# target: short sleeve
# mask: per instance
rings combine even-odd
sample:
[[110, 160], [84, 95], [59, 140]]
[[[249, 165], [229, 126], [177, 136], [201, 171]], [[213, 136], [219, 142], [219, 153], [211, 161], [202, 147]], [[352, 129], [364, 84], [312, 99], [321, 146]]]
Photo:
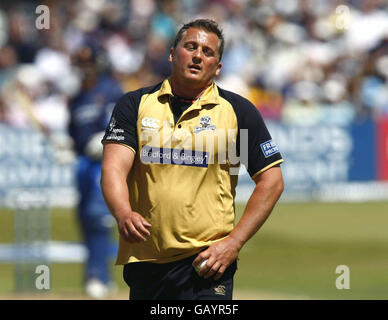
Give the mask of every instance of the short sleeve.
[[256, 107], [248, 100], [241, 96], [232, 92], [225, 90], [219, 88], [220, 95], [229, 102], [232, 106], [236, 115], [238, 124], [237, 148], [237, 152], [240, 158], [240, 162], [245, 165], [249, 174], [252, 178], [258, 174], [279, 163], [283, 162], [283, 160], [279, 150], [275, 142], [272, 138], [260, 113]]
[[[244, 108], [244, 112], [240, 120], [239, 127], [240, 136], [243, 138], [239, 139], [240, 143], [239, 148], [240, 156], [250, 175], [252, 177], [270, 167], [283, 161], [279, 149], [271, 136], [261, 115], [257, 109], [250, 103]], [[243, 133], [245, 129], [245, 134]]]
[[108, 126], [106, 127], [105, 134], [102, 140], [102, 143], [118, 143], [126, 145], [131, 148], [136, 152], [138, 147], [137, 130], [136, 126], [138, 116], [139, 100], [136, 95], [132, 92], [133, 93], [128, 93], [121, 97], [116, 104], [113, 110]]

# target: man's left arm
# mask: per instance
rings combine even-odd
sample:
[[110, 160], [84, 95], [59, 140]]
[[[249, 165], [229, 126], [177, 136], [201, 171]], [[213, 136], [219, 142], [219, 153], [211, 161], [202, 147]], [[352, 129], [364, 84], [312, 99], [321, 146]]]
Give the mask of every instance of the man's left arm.
[[219, 279], [223, 274], [228, 266], [238, 257], [239, 252], [243, 246], [260, 228], [269, 216], [276, 203], [283, 192], [284, 186], [280, 165], [276, 165], [261, 173], [253, 179], [256, 184], [255, 188], [248, 201], [246, 207], [242, 216], [232, 232], [224, 239], [213, 244], [206, 250], [200, 253], [193, 262], [193, 266], [197, 266], [207, 259], [206, 265], [203, 266], [199, 272], [200, 277], [208, 278], [214, 276], [215, 280]]

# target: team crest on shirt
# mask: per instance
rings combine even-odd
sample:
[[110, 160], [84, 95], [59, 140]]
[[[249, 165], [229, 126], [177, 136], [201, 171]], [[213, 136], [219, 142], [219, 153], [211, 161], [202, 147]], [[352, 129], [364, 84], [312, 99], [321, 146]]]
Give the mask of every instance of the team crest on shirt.
[[211, 117], [209, 116], [202, 116], [200, 119], [200, 125], [202, 126], [195, 126], [194, 129], [194, 133], [199, 133], [205, 130], [215, 130], [216, 128], [216, 126], [211, 124]]

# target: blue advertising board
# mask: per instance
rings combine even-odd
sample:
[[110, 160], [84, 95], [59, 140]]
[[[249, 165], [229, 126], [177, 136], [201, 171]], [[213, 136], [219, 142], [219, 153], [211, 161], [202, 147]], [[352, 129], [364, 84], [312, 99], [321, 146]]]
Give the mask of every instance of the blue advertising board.
[[267, 123], [274, 140], [278, 145], [281, 153], [285, 161], [282, 167], [287, 190], [312, 190], [324, 184], [357, 181], [370, 181], [376, 179], [376, 157], [375, 134], [375, 126], [372, 120], [366, 120], [345, 126], [335, 125], [322, 125], [306, 126], [288, 125], [276, 123]]

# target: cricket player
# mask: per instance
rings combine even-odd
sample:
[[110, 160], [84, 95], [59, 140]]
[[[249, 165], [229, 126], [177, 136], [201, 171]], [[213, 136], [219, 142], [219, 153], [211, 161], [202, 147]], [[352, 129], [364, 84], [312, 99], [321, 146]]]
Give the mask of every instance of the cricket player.
[[[127, 93], [117, 102], [103, 140], [104, 148], [101, 185], [106, 203], [117, 222], [120, 235], [119, 248], [116, 264], [124, 265], [123, 272], [124, 279], [130, 288], [130, 299], [232, 299], [233, 279], [237, 266], [236, 260], [243, 245], [258, 231], [270, 214], [283, 190], [283, 182], [280, 164], [283, 160], [275, 143], [272, 139], [259, 112], [249, 101], [234, 93], [222, 89], [215, 84], [214, 79], [221, 72], [224, 41], [222, 32], [213, 20], [200, 19], [185, 24], [178, 32], [169, 56], [172, 67], [172, 75], [159, 84]], [[240, 162], [244, 164], [256, 185], [239, 222], [235, 225], [234, 200]]]
[[82, 73], [82, 87], [79, 93], [69, 102], [70, 112], [69, 133], [74, 142], [74, 148], [78, 157], [76, 172], [77, 185], [80, 197], [77, 210], [77, 214], [88, 255], [85, 268], [85, 289], [87, 294], [94, 298], [105, 298], [109, 292], [111, 283], [109, 266], [113, 248], [111, 239], [112, 223], [112, 217], [104, 201], [101, 190], [100, 183], [102, 154], [101, 141], [106, 126], [109, 121], [114, 104], [123, 93], [118, 83], [110, 76], [102, 73], [97, 64], [97, 51], [92, 45], [84, 45], [77, 53], [75, 57], [75, 63]]

